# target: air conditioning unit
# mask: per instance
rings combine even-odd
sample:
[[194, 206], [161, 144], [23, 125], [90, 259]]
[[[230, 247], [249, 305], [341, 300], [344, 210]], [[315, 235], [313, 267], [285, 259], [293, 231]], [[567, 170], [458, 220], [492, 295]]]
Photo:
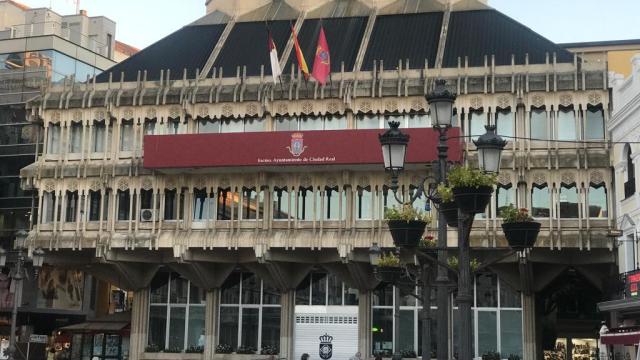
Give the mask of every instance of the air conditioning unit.
[[140, 214], [140, 221], [143, 222], [150, 222], [154, 221], [156, 216], [155, 217], [156, 210], [154, 209], [141, 209]]

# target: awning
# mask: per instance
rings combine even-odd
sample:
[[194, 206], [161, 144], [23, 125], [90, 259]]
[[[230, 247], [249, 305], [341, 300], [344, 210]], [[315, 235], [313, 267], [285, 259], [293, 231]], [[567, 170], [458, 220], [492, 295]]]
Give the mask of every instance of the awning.
[[636, 345], [640, 343], [640, 331], [631, 331], [629, 332], [624, 332], [603, 334], [600, 339], [603, 344], [610, 345]]
[[101, 331], [106, 332], [115, 332], [120, 331], [126, 328], [130, 324], [127, 322], [86, 322], [84, 323], [76, 324], [63, 327], [58, 330], [64, 331], [85, 332]]

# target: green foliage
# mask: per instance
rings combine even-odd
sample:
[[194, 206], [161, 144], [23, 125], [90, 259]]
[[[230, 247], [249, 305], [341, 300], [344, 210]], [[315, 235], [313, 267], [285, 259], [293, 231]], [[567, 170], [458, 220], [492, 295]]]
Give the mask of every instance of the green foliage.
[[394, 207], [386, 209], [385, 214], [385, 218], [388, 220], [394, 220], [415, 221], [413, 220], [423, 221], [428, 224], [431, 222], [431, 218], [426, 212], [416, 209], [409, 204], [405, 204], [399, 209], [394, 206]]
[[400, 266], [400, 262], [399, 257], [391, 253], [386, 253], [388, 254], [383, 254], [380, 259], [377, 266], [380, 267], [398, 267]]
[[484, 353], [482, 356], [482, 360], [501, 360], [501, 358], [500, 353], [499, 353], [491, 351]]
[[[454, 256], [452, 256], [447, 259], [447, 263], [450, 267], [455, 269], [459, 269], [459, 262], [458, 257]], [[472, 271], [476, 271], [479, 267], [480, 269], [481, 263], [475, 258], [474, 258], [470, 260], [470, 267]]]
[[453, 195], [452, 188], [444, 184], [439, 184], [437, 188], [437, 193], [443, 204], [444, 203], [448, 203], [453, 201], [454, 200]]
[[230, 345], [226, 344], [220, 344], [218, 345], [217, 346], [215, 352], [221, 354], [230, 354], [233, 352], [233, 348]]
[[236, 351], [237, 354], [255, 354], [257, 350], [250, 346], [240, 346]]
[[419, 245], [423, 248], [436, 248], [437, 246], [437, 242], [432, 235], [425, 235], [421, 240]]
[[497, 183], [497, 175], [493, 174], [488, 174], [478, 169], [472, 169], [468, 167], [457, 166], [451, 169], [448, 174], [448, 179], [449, 185], [453, 188], [465, 188], [463, 187], [477, 188], [485, 186], [492, 187]]
[[503, 219], [504, 224], [505, 223], [533, 222], [533, 218], [529, 214], [528, 209], [524, 208], [517, 209], [512, 204], [508, 204], [510, 205], [502, 209], [500, 215]]
[[277, 346], [265, 345], [263, 345], [260, 354], [263, 355], [277, 355], [279, 354], [279, 350]]

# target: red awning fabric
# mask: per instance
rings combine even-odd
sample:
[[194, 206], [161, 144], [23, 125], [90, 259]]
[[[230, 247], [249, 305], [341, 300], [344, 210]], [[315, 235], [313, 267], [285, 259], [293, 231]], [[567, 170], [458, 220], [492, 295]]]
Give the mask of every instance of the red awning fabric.
[[[383, 128], [369, 130], [340, 130], [318, 131], [236, 133], [167, 135], [147, 135], [144, 139], [144, 167], [150, 169], [210, 168], [239, 167], [281, 168], [283, 166], [310, 166], [325, 165], [342, 166], [375, 165], [382, 168], [383, 160], [378, 135], [384, 132]], [[402, 129], [411, 137], [406, 156], [406, 163], [416, 165], [428, 164], [437, 158], [438, 131], [430, 128]], [[459, 128], [453, 128], [448, 132], [449, 156], [450, 161], [458, 162], [462, 160], [462, 149]]]
[[608, 345], [636, 345], [640, 343], [640, 331], [633, 331], [629, 332], [611, 333], [601, 335], [601, 343]]

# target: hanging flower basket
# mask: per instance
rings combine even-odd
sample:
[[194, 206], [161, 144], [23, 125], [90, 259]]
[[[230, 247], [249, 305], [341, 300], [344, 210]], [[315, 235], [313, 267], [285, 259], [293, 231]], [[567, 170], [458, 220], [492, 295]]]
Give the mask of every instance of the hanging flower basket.
[[379, 266], [375, 269], [378, 279], [383, 282], [394, 284], [399, 280], [402, 275], [403, 269], [400, 267], [389, 267], [385, 266], [383, 267]]
[[444, 216], [446, 220], [448, 226], [453, 227], [458, 227], [458, 205], [453, 201], [448, 202], [444, 202], [439, 205], [439, 210]]
[[478, 187], [461, 187], [453, 188], [455, 203], [462, 212], [468, 214], [475, 214], [484, 212], [487, 206], [490, 201], [493, 188], [488, 186], [482, 186]]
[[537, 239], [537, 237], [541, 227], [541, 223], [537, 222], [514, 222], [512, 223], [503, 223], [502, 225], [503, 231], [510, 247], [514, 250], [519, 251], [533, 247]]
[[413, 220], [409, 221], [403, 220], [388, 220], [388, 226], [395, 245], [397, 247], [414, 247], [418, 246], [426, 228], [427, 222], [419, 220]]

